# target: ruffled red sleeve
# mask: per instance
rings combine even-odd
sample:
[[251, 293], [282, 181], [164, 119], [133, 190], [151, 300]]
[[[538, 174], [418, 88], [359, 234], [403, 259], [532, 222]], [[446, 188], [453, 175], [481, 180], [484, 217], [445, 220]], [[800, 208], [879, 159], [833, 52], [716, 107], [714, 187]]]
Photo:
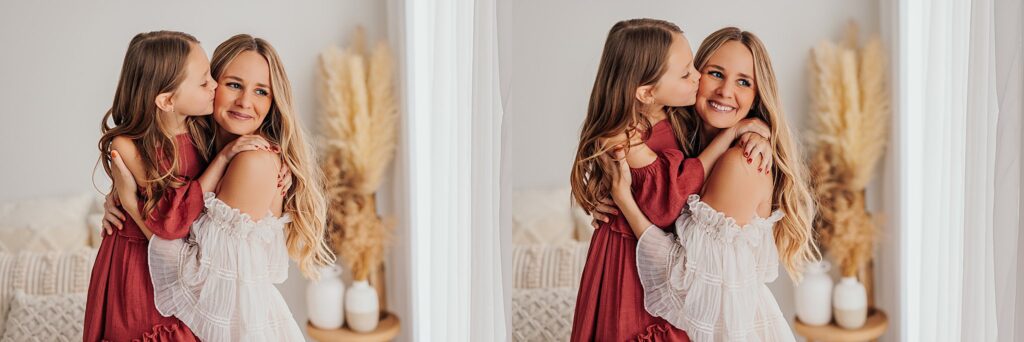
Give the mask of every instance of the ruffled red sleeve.
[[172, 188], [167, 190], [146, 219], [145, 224], [153, 234], [167, 240], [179, 239], [188, 236], [191, 225], [203, 211], [204, 207], [203, 191], [198, 181], [187, 181], [185, 185], [178, 188]]
[[681, 213], [686, 204], [689, 195], [698, 193], [702, 189], [704, 178], [704, 169], [701, 161], [697, 158], [685, 158], [681, 151], [674, 149], [667, 149], [657, 153], [657, 159], [649, 165], [639, 168], [631, 169], [632, 181], [632, 189], [636, 202], [641, 210], [653, 224], [663, 228], [673, 227], [675, 221]]

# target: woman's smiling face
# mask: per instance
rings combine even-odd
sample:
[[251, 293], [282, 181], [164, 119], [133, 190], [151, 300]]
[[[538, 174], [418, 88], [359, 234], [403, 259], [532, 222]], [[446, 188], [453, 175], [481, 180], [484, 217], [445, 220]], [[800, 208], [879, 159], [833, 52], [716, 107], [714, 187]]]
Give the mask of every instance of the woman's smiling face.
[[236, 135], [252, 134], [257, 131], [270, 109], [273, 102], [273, 95], [271, 91], [270, 71], [268, 63], [261, 55], [254, 51], [245, 51], [236, 56], [227, 66], [219, 79], [214, 102], [214, 118], [222, 129]]
[[701, 71], [702, 75], [699, 83], [695, 108], [705, 124], [718, 129], [731, 127], [747, 116], [756, 97], [757, 92], [755, 78], [753, 58], [751, 51], [739, 41], [729, 41], [724, 44], [711, 55]]

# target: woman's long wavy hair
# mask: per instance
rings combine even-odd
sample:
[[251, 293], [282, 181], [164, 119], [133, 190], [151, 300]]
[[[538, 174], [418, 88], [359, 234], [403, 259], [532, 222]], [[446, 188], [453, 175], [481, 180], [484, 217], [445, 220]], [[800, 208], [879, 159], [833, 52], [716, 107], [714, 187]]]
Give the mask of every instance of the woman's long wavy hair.
[[[607, 139], [625, 133], [628, 139], [639, 133], [650, 133], [650, 122], [640, 113], [644, 105], [634, 96], [640, 86], [654, 85], [667, 70], [669, 50], [675, 35], [682, 34], [682, 30], [671, 22], [653, 19], [632, 19], [618, 22], [611, 28], [604, 46], [585, 119], [582, 126], [579, 143], [571, 171], [570, 180], [573, 200], [588, 213], [593, 211], [601, 199], [609, 197], [612, 178], [616, 169], [610, 162], [609, 158], [601, 158], [613, 147], [606, 144]], [[674, 127], [680, 124], [679, 108], [666, 107], [667, 116]]]
[[[291, 170], [293, 179], [284, 201], [284, 212], [291, 216], [292, 222], [288, 224], [285, 231], [287, 248], [291, 257], [297, 261], [300, 269], [307, 278], [314, 279], [318, 278], [318, 267], [336, 262], [335, 257], [325, 240], [326, 226], [326, 200], [323, 187], [323, 176], [311, 147], [307, 142], [305, 133], [298, 123], [293, 109], [290, 82], [276, 51], [266, 40], [239, 33], [219, 45], [214, 52], [211, 62], [212, 78], [219, 80], [227, 66], [240, 54], [247, 51], [253, 51], [265, 58], [269, 66], [272, 98], [272, 104], [257, 133], [273, 144], [280, 146], [282, 160]], [[220, 142], [214, 141], [213, 146], [219, 146]], [[207, 151], [211, 156], [214, 151]]]
[[[101, 137], [98, 143], [100, 154], [99, 162], [111, 178], [110, 146], [115, 137], [124, 136], [133, 140], [137, 147], [145, 170], [143, 177], [146, 181], [141, 184], [144, 201], [142, 212], [145, 217], [149, 217], [158, 200], [170, 189], [183, 186], [184, 182], [177, 173], [181, 165], [177, 153], [177, 142], [170, 127], [165, 127], [165, 121], [158, 118], [162, 113], [155, 103], [157, 96], [163, 93], [173, 93], [186, 78], [188, 54], [200, 44], [197, 39], [185, 33], [172, 31], [156, 31], [136, 34], [129, 44], [123, 63], [112, 106], [104, 115], [101, 124]], [[207, 135], [208, 127], [206, 121], [200, 117], [188, 116], [185, 122], [195, 145], [202, 149], [208, 147]]]
[[[774, 191], [772, 199], [772, 207], [785, 213], [784, 218], [775, 226], [774, 236], [780, 256], [790, 275], [795, 280], [802, 278], [803, 265], [809, 261], [820, 259], [820, 253], [813, 239], [812, 221], [814, 216], [814, 201], [808, 185], [806, 168], [797, 140], [793, 139], [784, 114], [776, 83], [776, 78], [769, 55], [763, 43], [755, 34], [732, 27], [727, 27], [710, 34], [700, 45], [694, 59], [695, 67], [702, 72], [710, 57], [727, 42], [736, 41], [741, 43], [751, 51], [754, 63], [754, 76], [757, 93], [747, 117], [762, 119], [771, 129], [770, 143], [773, 149], [773, 163]], [[710, 139], [703, 134], [704, 122], [692, 106], [683, 111], [681, 125], [673, 126], [677, 137], [684, 137], [683, 151], [686, 156], [698, 155]]]

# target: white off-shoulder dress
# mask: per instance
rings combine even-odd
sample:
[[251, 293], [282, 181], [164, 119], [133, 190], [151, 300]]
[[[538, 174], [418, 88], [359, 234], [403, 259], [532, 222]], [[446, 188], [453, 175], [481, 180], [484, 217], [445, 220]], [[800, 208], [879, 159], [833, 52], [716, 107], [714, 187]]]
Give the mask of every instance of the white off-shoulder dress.
[[217, 199], [213, 193], [204, 193], [205, 212], [192, 224], [190, 235], [184, 239], [166, 240], [153, 236], [149, 246], [149, 262], [156, 308], [164, 316], [175, 316], [183, 322], [203, 341], [306, 341], [282, 296], [274, 285], [284, 282], [288, 275], [289, 258], [284, 238], [284, 226], [291, 220], [287, 214], [277, 218], [269, 214], [258, 221]]
[[793, 334], [773, 295], [766, 285], [778, 277], [778, 255], [773, 235], [773, 225], [783, 217], [782, 211], [776, 211], [767, 218], [757, 217], [741, 228], [734, 220], [701, 201], [699, 195], [690, 195], [686, 207], [676, 222], [677, 235], [660, 229], [647, 229], [638, 242], [636, 259], [639, 277], [643, 287], [645, 309], [653, 315], [664, 318], [671, 324], [685, 331], [692, 341], [795, 341]]

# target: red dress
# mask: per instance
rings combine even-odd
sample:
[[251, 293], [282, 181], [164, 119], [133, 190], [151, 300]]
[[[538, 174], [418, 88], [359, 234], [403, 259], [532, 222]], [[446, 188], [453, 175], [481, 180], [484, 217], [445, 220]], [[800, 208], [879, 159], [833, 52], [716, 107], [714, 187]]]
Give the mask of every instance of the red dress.
[[[85, 314], [84, 341], [199, 341], [190, 329], [175, 317], [162, 317], [156, 309], [148, 262], [148, 240], [134, 221], [129, 218], [124, 224], [122, 230], [114, 230], [114, 235], [105, 235], [98, 252], [91, 276]], [[154, 234], [165, 239], [176, 239], [186, 237], [192, 223], [200, 214], [204, 207], [202, 188], [196, 179], [206, 167], [188, 134], [177, 135], [178, 151], [181, 175], [187, 182], [184, 186], [168, 190], [147, 219], [146, 224]], [[140, 196], [140, 205], [144, 202]]]
[[[571, 341], [689, 341], [684, 331], [677, 329], [661, 318], [650, 315], [644, 308], [643, 290], [638, 277], [635, 259], [637, 240], [623, 215], [619, 214], [600, 226], [593, 234], [586, 263], [584, 267], [576, 304]], [[653, 125], [647, 144], [659, 157], [647, 167], [631, 169], [633, 194], [641, 210], [653, 224], [667, 230], [674, 229], [674, 222], [682, 211], [689, 195], [699, 192], [703, 184], [704, 172], [700, 159], [683, 157], [667, 119]]]

